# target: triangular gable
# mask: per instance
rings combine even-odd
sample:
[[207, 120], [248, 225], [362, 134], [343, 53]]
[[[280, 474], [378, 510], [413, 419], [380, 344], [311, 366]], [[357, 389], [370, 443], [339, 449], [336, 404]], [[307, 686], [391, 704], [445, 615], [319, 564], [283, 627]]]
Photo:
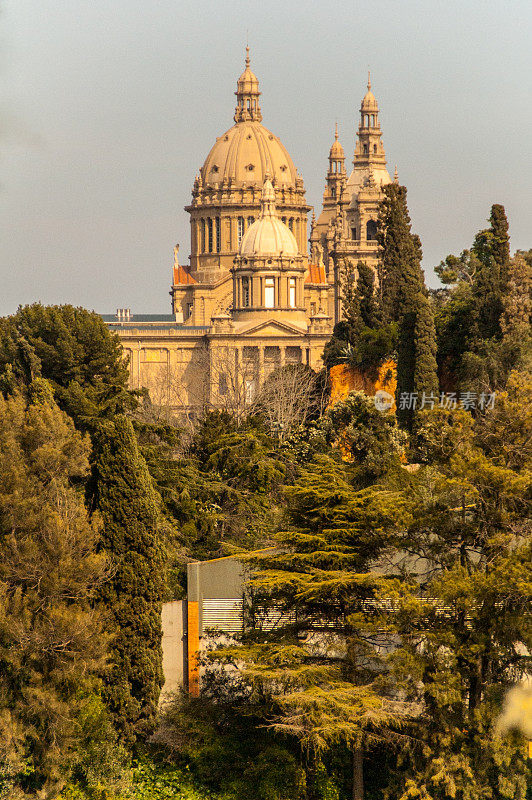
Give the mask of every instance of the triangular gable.
[[238, 328], [238, 335], [244, 334], [247, 336], [270, 335], [276, 336], [281, 335], [292, 336], [296, 335], [300, 336], [306, 334], [306, 330], [299, 327], [283, 321], [271, 319], [261, 321], [261, 322], [248, 328]]

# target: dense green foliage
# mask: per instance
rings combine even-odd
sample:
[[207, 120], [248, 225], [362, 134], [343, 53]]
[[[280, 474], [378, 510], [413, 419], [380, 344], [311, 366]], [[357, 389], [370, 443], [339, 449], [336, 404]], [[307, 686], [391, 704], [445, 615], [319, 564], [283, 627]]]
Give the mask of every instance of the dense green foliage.
[[106, 741], [107, 753], [90, 769], [113, 772], [108, 763], [120, 758], [100, 695], [100, 676], [104, 667], [108, 638], [103, 614], [91, 602], [107, 576], [108, 566], [104, 555], [96, 552], [99, 536], [98, 519], [89, 520], [82, 494], [71, 484], [87, 474], [89, 445], [55, 404], [49, 386], [37, 378], [31, 385], [29, 403], [19, 394], [0, 401], [0, 797], [55, 797], [74, 766], [82, 773], [88, 764], [82, 762], [85, 748], [89, 746], [91, 724], [97, 725], [99, 738]]
[[[246, 799], [287, 800], [526, 800], [531, 766], [525, 759], [523, 712], [501, 715], [505, 696], [518, 697], [520, 680], [529, 672], [532, 647], [532, 251], [510, 254], [507, 220], [502, 206], [493, 205], [488, 228], [478, 233], [470, 250], [446, 258], [437, 271], [447, 287], [429, 294], [424, 286], [419, 238], [412, 234], [404, 188], [394, 184], [384, 189], [379, 231], [381, 261], [377, 278], [364, 262], [340, 264], [343, 317], [325, 350], [326, 365], [348, 364], [373, 379], [385, 358], [397, 359], [397, 413], [381, 411], [360, 391], [329, 407], [323, 379], [301, 365], [275, 370], [246, 414], [208, 410], [187, 429], [129, 391], [119, 343], [96, 315], [68, 306], [29, 306], [0, 321], [0, 798], [8, 800]], [[200, 698], [178, 695], [161, 709], [161, 602], [186, 595], [186, 561], [223, 556], [237, 552], [249, 567], [241, 635], [205, 643]], [[460, 392], [494, 393], [492, 404], [460, 408]], [[440, 393], [454, 391], [458, 401], [439, 404]], [[417, 405], [400, 403], [405, 395], [416, 397]]]
[[145, 461], [140, 453], [131, 422], [123, 416], [118, 416], [112, 421], [101, 423], [96, 440], [96, 456], [93, 467], [94, 497], [103, 521], [102, 546], [108, 557], [112, 568], [112, 577], [101, 587], [100, 598], [114, 619], [111, 654], [113, 667], [105, 681], [105, 696], [121, 738], [131, 745], [139, 738], [145, 738], [153, 729], [159, 694], [162, 684], [161, 611], [164, 592], [164, 567], [165, 549], [159, 521], [159, 498], [154, 487]]
[[459, 257], [450, 255], [435, 269], [441, 280], [452, 288], [438, 310], [436, 317], [438, 348], [438, 361], [440, 381], [446, 389], [468, 390], [479, 393], [502, 389], [512, 369], [522, 367], [530, 357], [531, 345], [531, 254], [517, 252], [512, 259], [509, 252], [508, 224], [502, 205], [493, 205], [490, 217], [490, 228], [480, 231], [476, 236], [471, 250], [464, 250]]
[[68, 305], [46, 307], [38, 304], [22, 307], [12, 316], [0, 319], [0, 389], [26, 386], [37, 376], [48, 380], [53, 388], [56, 401], [81, 427], [90, 427], [95, 418], [112, 415], [136, 406], [135, 397], [127, 390], [128, 370], [118, 337], [111, 333], [98, 314]]

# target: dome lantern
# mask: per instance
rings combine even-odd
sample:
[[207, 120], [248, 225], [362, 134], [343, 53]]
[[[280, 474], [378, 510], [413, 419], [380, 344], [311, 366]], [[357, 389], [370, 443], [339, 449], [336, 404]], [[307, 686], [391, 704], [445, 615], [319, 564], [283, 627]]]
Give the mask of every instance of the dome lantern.
[[257, 78], [250, 68], [249, 46], [246, 46], [246, 51], [245, 68], [237, 83], [237, 90], [235, 93], [237, 97], [237, 105], [235, 111], [234, 120], [236, 123], [246, 121], [255, 121], [260, 122], [262, 118], [261, 110], [259, 104], [259, 83]]

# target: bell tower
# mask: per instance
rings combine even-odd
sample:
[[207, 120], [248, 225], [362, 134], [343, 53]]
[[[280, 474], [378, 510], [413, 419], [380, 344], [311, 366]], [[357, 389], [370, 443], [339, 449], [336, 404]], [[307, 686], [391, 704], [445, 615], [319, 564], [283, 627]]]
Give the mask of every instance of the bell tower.
[[379, 110], [377, 101], [371, 90], [371, 84], [370, 73], [368, 72], [367, 92], [362, 101], [360, 109], [360, 119], [353, 163], [355, 168], [369, 168], [384, 169], [386, 164], [385, 152], [382, 141], [382, 133], [379, 120]]
[[332, 198], [336, 200], [340, 198], [347, 180], [347, 176], [345, 166], [345, 156], [343, 148], [338, 137], [338, 125], [336, 122], [335, 131], [335, 139], [331, 147], [329, 155], [329, 166], [326, 181], [327, 184], [325, 192]]

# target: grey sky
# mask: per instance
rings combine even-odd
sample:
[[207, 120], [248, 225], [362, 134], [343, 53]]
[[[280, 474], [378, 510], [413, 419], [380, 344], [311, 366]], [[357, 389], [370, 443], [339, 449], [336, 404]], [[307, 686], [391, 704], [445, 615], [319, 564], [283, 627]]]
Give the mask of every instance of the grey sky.
[[512, 249], [532, 247], [532, 8], [531, 0], [372, 0], [318, 2], [209, 0], [4, 0], [0, 7], [0, 315], [14, 311], [20, 302], [75, 303], [107, 313], [123, 305], [137, 312], [168, 311], [173, 244], [180, 242], [184, 258], [189, 252], [188, 204], [193, 179], [216, 138], [232, 125], [237, 75], [241, 74], [247, 30], [252, 53], [252, 66], [261, 83], [264, 124], [281, 137], [305, 181], [308, 202], [320, 208], [328, 153], [337, 117], [347, 158], [351, 159], [368, 64], [372, 71], [373, 90], [379, 102], [389, 170], [397, 163], [401, 182], [407, 184], [413, 228], [422, 238], [426, 273], [447, 254], [469, 246], [476, 231], [484, 226], [492, 203], [504, 203], [510, 220]]

